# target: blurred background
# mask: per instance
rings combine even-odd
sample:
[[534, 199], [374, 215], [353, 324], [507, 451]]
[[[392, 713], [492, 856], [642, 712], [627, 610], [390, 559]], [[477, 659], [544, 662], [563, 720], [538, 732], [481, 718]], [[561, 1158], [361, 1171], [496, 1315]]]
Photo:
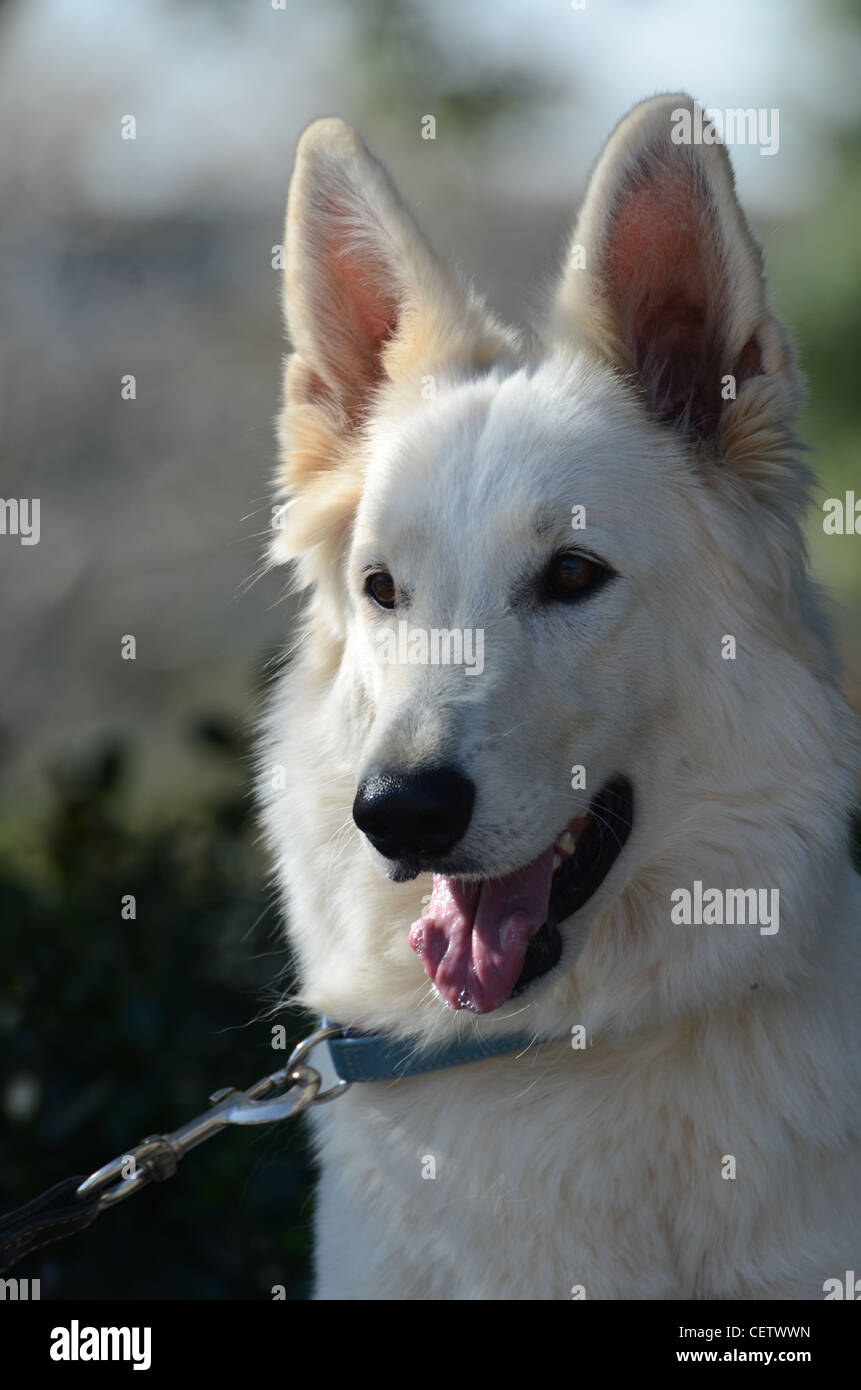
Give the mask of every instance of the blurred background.
[[[281, 575], [260, 573], [284, 342], [274, 253], [296, 138], [312, 118], [337, 113], [358, 127], [389, 166], [439, 251], [462, 264], [506, 318], [528, 320], [559, 260], [590, 166], [614, 123], [638, 99], [659, 90], [687, 89], [709, 107], [778, 108], [779, 152], [733, 148], [740, 195], [765, 250], [776, 306], [795, 331], [812, 398], [803, 427], [821, 483], [807, 526], [814, 569], [834, 593], [834, 624], [850, 699], [861, 698], [861, 536], [824, 536], [822, 500], [861, 489], [861, 391], [856, 380], [861, 319], [861, 4], [851, 0], [725, 0], [711, 7], [670, 0], [373, 0], [0, 0], [0, 497], [41, 499], [40, 544], [0, 535], [0, 1210], [74, 1172], [88, 1172], [150, 1132], [174, 1127], [198, 1111], [216, 1086], [249, 1084], [282, 1060], [269, 1046], [272, 1017], [298, 1038], [306, 1021], [276, 1006], [290, 977], [250, 799], [249, 744], [269, 674], [288, 640], [292, 608]], [[282, 1283], [291, 1299], [307, 1297], [312, 1174], [299, 1125], [225, 1136], [193, 1155], [172, 1182], [117, 1208], [87, 1233], [20, 1266], [49, 1297], [260, 1298]], [[136, 637], [136, 661], [120, 659], [124, 636]], [[436, 140], [421, 139], [423, 116], [436, 117]], [[125, 894], [136, 896], [136, 920], [120, 916]], [[136, 399], [122, 399], [121, 377], [135, 376]]]

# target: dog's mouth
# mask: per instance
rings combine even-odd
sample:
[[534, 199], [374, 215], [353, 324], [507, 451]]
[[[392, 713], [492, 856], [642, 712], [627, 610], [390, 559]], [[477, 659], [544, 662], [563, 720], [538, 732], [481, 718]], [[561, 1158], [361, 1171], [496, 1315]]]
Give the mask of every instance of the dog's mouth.
[[562, 956], [562, 938], [558, 926], [582, 908], [602, 883], [624, 846], [633, 825], [633, 789], [628, 777], [614, 776], [594, 798], [586, 814], [571, 820], [551, 846], [525, 867], [502, 876], [485, 879], [464, 879], [435, 874], [429, 908], [410, 929], [410, 945], [421, 956], [425, 969], [441, 998], [452, 1008], [484, 1013], [494, 1010], [556, 967]]

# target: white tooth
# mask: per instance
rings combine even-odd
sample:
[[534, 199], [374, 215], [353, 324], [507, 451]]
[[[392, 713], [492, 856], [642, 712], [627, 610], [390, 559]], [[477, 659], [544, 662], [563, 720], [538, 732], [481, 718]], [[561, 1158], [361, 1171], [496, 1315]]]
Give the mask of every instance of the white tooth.
[[557, 843], [567, 854], [572, 854], [575, 849], [575, 841], [570, 831], [566, 830], [559, 838]]
[[561, 856], [557, 853], [554, 853], [552, 865], [553, 871], [556, 871], [560, 866], [562, 862]]

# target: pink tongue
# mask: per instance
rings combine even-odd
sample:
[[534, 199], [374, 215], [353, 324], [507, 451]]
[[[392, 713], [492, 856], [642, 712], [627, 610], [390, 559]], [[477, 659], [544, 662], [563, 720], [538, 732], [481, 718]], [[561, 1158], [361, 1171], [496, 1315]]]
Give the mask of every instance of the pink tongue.
[[422, 957], [426, 972], [444, 1001], [452, 1008], [484, 1013], [496, 1009], [509, 997], [521, 972], [529, 939], [540, 929], [547, 916], [551, 886], [553, 851], [551, 847], [525, 868], [501, 878], [477, 883], [435, 874], [430, 904], [425, 915], [412, 924], [409, 937], [410, 946]]

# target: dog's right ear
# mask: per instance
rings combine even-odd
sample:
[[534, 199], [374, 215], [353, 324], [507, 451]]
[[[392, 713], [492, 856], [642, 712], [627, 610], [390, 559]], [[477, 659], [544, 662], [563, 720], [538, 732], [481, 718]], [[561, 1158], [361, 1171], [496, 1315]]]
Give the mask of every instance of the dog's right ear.
[[339, 119], [323, 119], [309, 126], [299, 141], [288, 201], [285, 242], [285, 316], [293, 350], [287, 365], [284, 408], [280, 423], [282, 462], [279, 480], [288, 499], [280, 514], [272, 554], [277, 561], [317, 553], [303, 569], [309, 581], [318, 576], [340, 543], [361, 491], [361, 454], [356, 441], [381, 389], [394, 382], [414, 383], [417, 401], [421, 399], [422, 377], [442, 369], [480, 369], [516, 347], [516, 336], [496, 321], [472, 289], [443, 267], [427, 243], [382, 165], [371, 155], [357, 134]]
[[287, 382], [287, 403], [320, 405], [342, 431], [358, 428], [367, 416], [378, 387], [387, 380], [415, 376], [435, 363], [487, 363], [510, 343], [510, 336], [496, 324], [480, 300], [437, 260], [385, 171], [354, 131], [338, 118], [314, 122], [300, 138], [288, 201], [286, 229], [285, 315], [294, 350]]

